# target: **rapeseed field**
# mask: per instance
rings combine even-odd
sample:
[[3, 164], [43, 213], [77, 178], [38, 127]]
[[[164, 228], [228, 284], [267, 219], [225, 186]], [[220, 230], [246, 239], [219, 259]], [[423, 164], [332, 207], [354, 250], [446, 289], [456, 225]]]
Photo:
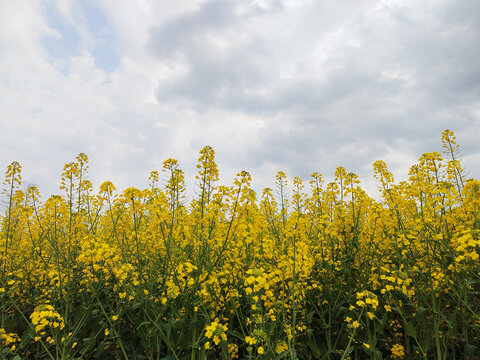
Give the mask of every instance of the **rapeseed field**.
[[119, 192], [112, 182], [105, 182], [96, 190], [88, 179], [88, 157], [83, 153], [64, 167], [60, 193], [41, 202], [38, 189], [21, 185], [21, 166], [16, 161], [7, 167], [4, 184], [5, 212], [1, 219], [0, 245], [1, 267], [0, 292], [0, 359], [399, 359], [480, 359], [480, 182], [464, 175], [454, 134], [446, 129], [442, 134], [442, 152], [424, 153], [410, 170], [407, 181], [396, 182], [382, 160], [372, 164], [382, 200], [371, 198], [360, 186], [358, 177], [339, 166], [333, 182], [325, 183], [320, 173], [313, 173], [308, 180], [288, 179], [283, 172], [277, 172], [275, 185], [259, 194], [252, 190], [250, 173], [241, 171], [230, 186], [219, 185], [213, 148], [207, 146], [200, 151], [195, 199], [187, 201], [184, 173], [175, 159], [165, 160], [162, 171], [151, 172], [147, 189], [128, 188]]

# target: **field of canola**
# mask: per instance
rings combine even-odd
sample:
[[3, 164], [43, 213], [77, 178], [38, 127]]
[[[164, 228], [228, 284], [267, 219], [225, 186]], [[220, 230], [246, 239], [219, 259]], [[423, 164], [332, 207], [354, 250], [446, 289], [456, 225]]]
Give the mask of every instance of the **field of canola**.
[[148, 189], [129, 188], [119, 193], [112, 182], [104, 182], [97, 191], [88, 179], [88, 157], [82, 154], [65, 166], [61, 182], [62, 195], [52, 196], [41, 203], [37, 188], [21, 186], [21, 166], [15, 162], [8, 166], [4, 183], [5, 212], [1, 218], [0, 248], [1, 264], [0, 297], [0, 359], [428, 359], [480, 359], [480, 181], [467, 179], [459, 159], [459, 150], [451, 130], [442, 132], [443, 151], [424, 154], [410, 170], [408, 180], [396, 183], [382, 160], [373, 165], [382, 201], [370, 198], [360, 186], [356, 175], [338, 167], [333, 182], [325, 184], [318, 172], [308, 180], [287, 179], [284, 173], [277, 172], [275, 186], [257, 195], [250, 187], [251, 177], [246, 171], [239, 173], [231, 186], [218, 186], [218, 171], [211, 146], [201, 149], [194, 200], [186, 202], [184, 176], [175, 159], [165, 161], [161, 172], [150, 172]]

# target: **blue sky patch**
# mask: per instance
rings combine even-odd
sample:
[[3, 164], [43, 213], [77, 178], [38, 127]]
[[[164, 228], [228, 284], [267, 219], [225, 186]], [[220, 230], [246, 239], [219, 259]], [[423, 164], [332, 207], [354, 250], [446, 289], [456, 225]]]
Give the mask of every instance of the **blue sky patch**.
[[114, 49], [114, 35], [107, 18], [100, 7], [96, 5], [93, 1], [83, 1], [78, 3], [81, 8], [88, 27], [89, 32], [95, 40], [94, 44], [89, 50], [94, 57], [96, 66], [107, 72], [112, 72], [117, 68], [120, 62], [120, 57]]
[[47, 21], [50, 27], [58, 31], [60, 35], [60, 37], [49, 36], [42, 39], [42, 45], [47, 51], [51, 58], [65, 62], [65, 67], [69, 57], [80, 55], [80, 37], [73, 25], [69, 23], [67, 19], [64, 18], [54, 3], [47, 3], [45, 6], [45, 11], [44, 13]]
[[70, 57], [80, 55], [83, 46], [91, 53], [94, 58], [96, 67], [97, 67], [108, 73], [114, 71], [118, 66], [120, 62], [120, 57], [114, 49], [114, 35], [104, 14], [101, 8], [91, 1], [83, 1], [74, 4], [78, 15], [74, 17], [74, 21], [83, 20], [91, 37], [92, 41], [86, 44], [82, 44], [81, 36], [75, 26], [66, 18], [61, 13], [54, 3], [49, 3], [45, 5], [45, 16], [49, 25], [60, 33], [60, 38], [51, 36], [42, 39], [42, 44], [52, 59], [59, 60], [61, 65], [64, 62], [65, 70], [68, 65]]

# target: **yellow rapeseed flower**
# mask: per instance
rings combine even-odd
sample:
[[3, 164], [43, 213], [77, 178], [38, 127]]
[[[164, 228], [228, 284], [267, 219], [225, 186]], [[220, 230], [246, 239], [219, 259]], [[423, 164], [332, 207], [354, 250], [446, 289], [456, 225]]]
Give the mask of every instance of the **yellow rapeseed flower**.
[[405, 354], [404, 351], [404, 347], [400, 344], [394, 344], [391, 349], [393, 359], [394, 358], [399, 359], [403, 358]]

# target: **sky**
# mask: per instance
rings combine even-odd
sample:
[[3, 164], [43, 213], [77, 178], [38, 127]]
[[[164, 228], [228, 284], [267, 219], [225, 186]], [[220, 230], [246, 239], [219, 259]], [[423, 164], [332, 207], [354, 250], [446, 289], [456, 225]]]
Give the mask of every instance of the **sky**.
[[480, 178], [480, 2], [476, 0], [195, 0], [169, 1], [147, 0], [60, 0], [56, 1], [0, 0], [0, 167], [4, 172], [11, 161], [20, 161], [24, 183], [38, 186], [43, 197], [58, 193], [62, 168], [80, 153], [86, 153], [90, 160], [89, 178], [97, 188], [103, 181], [110, 180], [121, 190], [131, 186], [146, 188], [149, 171], [161, 170], [163, 161], [174, 157], [185, 172], [189, 189], [195, 188], [195, 167], [201, 148], [208, 144], [214, 148], [222, 183], [229, 185], [236, 173], [245, 170], [250, 172], [255, 190], [274, 186], [276, 171], [284, 171], [291, 181], [296, 175], [306, 181], [312, 172], [321, 172], [331, 182], [336, 167], [342, 166], [359, 176], [365, 189], [373, 195], [377, 186], [373, 177], [373, 161], [380, 159], [385, 161], [397, 180], [407, 179], [409, 167], [425, 152], [441, 151], [441, 133], [445, 128], [454, 131], [463, 156], [463, 164], [469, 177]]

